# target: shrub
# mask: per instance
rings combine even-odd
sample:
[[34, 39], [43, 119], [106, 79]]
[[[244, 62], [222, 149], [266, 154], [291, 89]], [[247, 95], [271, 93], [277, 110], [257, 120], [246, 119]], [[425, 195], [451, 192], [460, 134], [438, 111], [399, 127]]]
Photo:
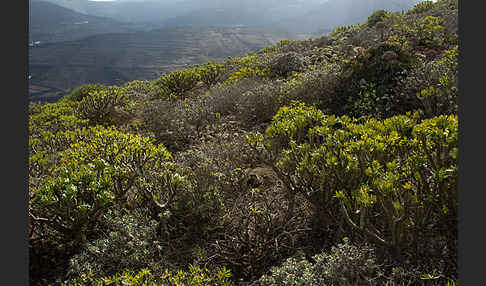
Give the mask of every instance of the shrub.
[[248, 126], [254, 126], [258, 124], [270, 122], [272, 118], [279, 108], [281, 103], [280, 101], [279, 86], [274, 84], [261, 84], [251, 89], [240, 95], [237, 102], [237, 118]]
[[[314, 215], [322, 228], [329, 224], [342, 226], [336, 214], [341, 212], [348, 226], [357, 231], [367, 240], [387, 249], [395, 257], [409, 255], [416, 259], [426, 252], [436, 258], [441, 257], [441, 248], [448, 249], [454, 254], [455, 228], [454, 224], [457, 210], [456, 188], [457, 182], [457, 116], [441, 116], [418, 123], [418, 118], [401, 115], [382, 120], [370, 119], [361, 124], [356, 123], [347, 117], [324, 116], [319, 110], [301, 105], [293, 108], [284, 107], [277, 114], [264, 135], [256, 134], [250, 141], [273, 162], [287, 188], [301, 194], [314, 206]], [[429, 243], [428, 247], [418, 245]], [[444, 237], [440, 242], [437, 237]]]
[[124, 285], [143, 286], [147, 285], [154, 286], [164, 286], [183, 285], [202, 286], [206, 285], [223, 286], [228, 286], [233, 285], [229, 278], [231, 275], [230, 271], [223, 267], [212, 270], [206, 268], [202, 268], [198, 266], [190, 265], [188, 271], [174, 271], [166, 270], [162, 275], [154, 274], [148, 269], [141, 269], [140, 271], [126, 270], [120, 273], [110, 276], [99, 278], [95, 278], [93, 273], [83, 274], [76, 278], [65, 282], [61, 284], [62, 286], [73, 285], [77, 286], [92, 285]]
[[434, 7], [434, 2], [432, 1], [423, 1], [414, 5], [413, 8], [407, 11], [406, 14], [420, 14], [426, 12], [430, 10]]
[[176, 98], [184, 99], [188, 92], [195, 88], [200, 79], [199, 74], [195, 68], [187, 68], [180, 70], [176, 70], [164, 75], [153, 82], [157, 90], [156, 96], [163, 99], [178, 99]]
[[382, 22], [385, 18], [387, 14], [387, 11], [383, 10], [378, 10], [374, 12], [369, 16], [368, 17], [366, 24], [367, 25], [371, 27], [375, 26], [378, 22]]
[[225, 82], [226, 84], [233, 83], [237, 82], [243, 79], [265, 79], [268, 75], [268, 70], [267, 68], [261, 69], [258, 67], [242, 67], [237, 71], [231, 74], [227, 80]]
[[328, 109], [332, 102], [337, 95], [337, 90], [340, 79], [341, 67], [337, 64], [326, 64], [324, 67], [311, 70], [301, 73], [296, 73], [282, 83], [282, 86], [280, 92], [282, 105], [287, 105], [294, 100], [316, 105], [323, 109]]
[[300, 55], [292, 51], [287, 53], [280, 53], [270, 58], [269, 62], [265, 65], [269, 70], [270, 75], [273, 77], [286, 77], [290, 76], [294, 72], [300, 72], [304, 70], [305, 64], [303, 60]]
[[374, 281], [378, 276], [378, 267], [373, 249], [366, 245], [358, 246], [352, 244], [345, 238], [343, 242], [332, 248], [329, 254], [324, 252], [314, 255], [311, 263], [302, 255], [287, 259], [282, 265], [271, 269], [271, 275], [265, 275], [251, 285], [260, 286], [287, 285], [344, 285], [379, 285]]
[[299, 242], [304, 239], [308, 230], [306, 218], [306, 203], [296, 198], [289, 198], [281, 182], [270, 167], [259, 167], [248, 170], [239, 187], [234, 189], [240, 191], [233, 195], [233, 199], [224, 199], [225, 214], [222, 220], [222, 224], [224, 231], [213, 245], [210, 253], [214, 253], [216, 264], [228, 265], [234, 274], [236, 279], [252, 280], [259, 276], [273, 264], [292, 254], [301, 246]]
[[73, 101], [80, 101], [94, 92], [99, 92], [107, 89], [108, 88], [106, 85], [102, 84], [85, 84], [87, 85], [83, 85], [76, 89], [72, 91], [70, 95], [66, 97]]
[[403, 95], [414, 99], [418, 102], [416, 106], [421, 108], [425, 113], [429, 117], [437, 116], [443, 114], [452, 114], [457, 113], [458, 87], [458, 52], [457, 46], [449, 50], [445, 50], [443, 56], [430, 62], [420, 61], [399, 84], [399, 87], [402, 91]]
[[242, 79], [242, 80], [229, 84], [223, 84], [215, 86], [210, 90], [208, 95], [207, 102], [207, 106], [216, 114], [220, 114], [220, 116], [224, 116], [234, 114], [237, 112], [237, 106], [238, 102], [241, 98], [241, 95], [258, 86], [262, 84], [262, 82], [258, 80], [252, 79]]
[[144, 216], [141, 211], [134, 210], [129, 214], [123, 214], [122, 212], [109, 210], [102, 215], [101, 222], [103, 226], [103, 230], [94, 241], [90, 242], [81, 249], [81, 251], [70, 259], [68, 273], [68, 277], [78, 277], [84, 273], [90, 273], [95, 277], [102, 277], [116, 274], [121, 269], [137, 269], [148, 268], [153, 271], [162, 272], [170, 263], [169, 257], [163, 257], [161, 242], [157, 241], [157, 228], [158, 222]]
[[189, 121], [191, 118], [186, 117], [185, 113], [188, 109], [184, 101], [153, 100], [144, 104], [142, 108], [145, 126], [148, 130], [153, 133], [158, 142], [161, 142], [172, 152], [184, 150], [188, 148], [196, 138], [197, 133], [195, 127], [191, 125]]
[[145, 99], [151, 99], [154, 95], [155, 89], [153, 83], [149, 81], [134, 80], [124, 84], [120, 87], [120, 91], [127, 100], [132, 101], [141, 101]]
[[411, 69], [415, 61], [414, 57], [403, 51], [399, 45], [395, 45], [388, 43], [384, 43], [369, 49], [363, 54], [356, 57], [344, 65], [341, 79], [338, 88], [338, 92], [329, 107], [332, 112], [336, 114], [346, 114], [357, 117], [368, 114], [354, 108], [359, 105], [363, 95], [370, 91], [370, 86], [373, 86], [371, 92], [375, 93], [371, 99], [375, 102], [368, 102], [374, 105], [378, 115], [389, 116], [403, 113], [410, 110], [403, 110], [401, 103], [401, 98], [395, 95], [394, 88], [401, 78], [405, 76], [407, 71]]
[[216, 84], [216, 83], [221, 81], [225, 71], [224, 66], [224, 65], [219, 63], [213, 62], [210, 62], [198, 67], [197, 70], [198, 73], [201, 81], [205, 84], [207, 88], [209, 88]]
[[90, 92], [88, 96], [86, 96], [81, 100], [77, 109], [77, 115], [81, 118], [89, 120], [91, 125], [109, 125], [114, 123], [113, 111], [115, 111], [115, 107], [126, 104], [126, 99], [120, 91], [120, 88], [116, 87], [110, 87], [104, 90], [94, 91]]
[[75, 111], [80, 103], [74, 102], [69, 102], [65, 102], [49, 103], [40, 105], [40, 104], [33, 107], [29, 116], [29, 136], [32, 138], [37, 138], [43, 132], [49, 132], [53, 134], [68, 130], [73, 130], [87, 125], [88, 121], [77, 116]]
[[67, 149], [60, 154], [59, 164], [52, 167], [51, 176], [40, 185], [31, 201], [32, 213], [42, 223], [61, 235], [61, 240], [71, 241], [76, 245], [86, 242], [86, 237], [96, 226], [102, 213], [116, 203], [120, 207], [126, 206], [126, 197], [129, 190], [136, 187], [139, 198], [158, 214], [166, 210], [169, 206], [183, 178], [172, 170], [170, 153], [161, 145], [154, 145], [152, 139], [119, 132], [113, 129], [108, 129], [98, 126], [93, 128], [85, 129], [67, 134], [74, 143]]

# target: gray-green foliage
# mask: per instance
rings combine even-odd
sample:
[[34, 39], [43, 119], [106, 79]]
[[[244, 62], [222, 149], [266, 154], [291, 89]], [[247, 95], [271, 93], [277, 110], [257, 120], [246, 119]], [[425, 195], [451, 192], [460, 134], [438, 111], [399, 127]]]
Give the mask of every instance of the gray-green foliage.
[[288, 259], [281, 265], [277, 267], [273, 267], [270, 274], [263, 276], [251, 285], [258, 286], [289, 285], [302, 286], [325, 285], [379, 285], [372, 281], [379, 276], [374, 249], [366, 245], [358, 246], [350, 243], [348, 239], [344, 239], [343, 243], [338, 244], [337, 247], [333, 247], [329, 253], [324, 252], [314, 255], [310, 261], [301, 254]]

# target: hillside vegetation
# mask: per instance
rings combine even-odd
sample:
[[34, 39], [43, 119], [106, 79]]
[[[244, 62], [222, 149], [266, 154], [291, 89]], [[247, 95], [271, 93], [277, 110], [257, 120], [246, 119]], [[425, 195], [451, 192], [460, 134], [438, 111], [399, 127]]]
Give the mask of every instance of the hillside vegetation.
[[362, 25], [341, 26], [326, 36], [298, 41], [286, 40], [246, 55], [169, 72], [151, 81], [135, 80], [119, 86], [86, 84], [55, 103], [29, 105], [29, 186], [30, 279], [32, 285], [240, 285], [366, 285], [455, 285], [457, 281], [457, 249], [458, 57], [457, 0], [440, 0], [419, 3], [405, 13], [373, 12]]

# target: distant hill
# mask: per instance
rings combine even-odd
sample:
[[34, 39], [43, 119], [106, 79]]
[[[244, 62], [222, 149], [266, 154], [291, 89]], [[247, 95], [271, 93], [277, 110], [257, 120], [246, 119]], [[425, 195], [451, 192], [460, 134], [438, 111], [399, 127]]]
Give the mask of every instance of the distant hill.
[[119, 21], [126, 22], [149, 23], [147, 22], [157, 23], [169, 18], [187, 13], [197, 8], [193, 5], [194, 0], [148, 0], [144, 1], [138, 0], [114, 1], [100, 1], [78, 0], [44, 0], [49, 2], [81, 13], [95, 16], [108, 17]]
[[128, 32], [137, 30], [136, 27], [125, 24], [110, 18], [94, 16], [80, 13], [55, 4], [44, 1], [36, 0], [29, 0], [29, 37], [30, 41], [52, 42], [70, 41], [97, 34], [108, 33]]
[[170, 70], [186, 67], [187, 65], [206, 62], [213, 59], [222, 60], [230, 56], [239, 56], [251, 51], [255, 51], [284, 39], [290, 38], [289, 34], [276, 30], [270, 30], [235, 28], [175, 28], [173, 29], [161, 29], [144, 32], [122, 33], [97, 35], [74, 41], [42, 45], [30, 49], [29, 53], [30, 89], [31, 96], [41, 96], [51, 93], [64, 94], [81, 85], [89, 83], [121, 84], [125, 82], [137, 79], [146, 80], [153, 79]]
[[257, 27], [268, 27], [284, 29], [292, 33], [307, 33], [331, 29], [341, 25], [355, 24], [363, 22], [374, 10], [383, 9], [391, 11], [407, 10], [421, 0], [304, 0], [180, 0], [176, 1], [162, 0], [121, 0], [105, 2], [98, 2], [86, 0], [46, 0], [77, 11], [92, 15], [108, 17], [121, 21], [135, 23], [150, 23], [167, 27], [194, 25], [199, 26], [227, 26], [241, 25]]
[[410, 9], [416, 3], [421, 1], [413, 0], [329, 0], [317, 6], [307, 13], [293, 17], [290, 14], [288, 18], [275, 23], [274, 25], [292, 32], [300, 32], [304, 31], [308, 32], [329, 31], [339, 26], [364, 23], [371, 13], [377, 10], [398, 11], [402, 11]]

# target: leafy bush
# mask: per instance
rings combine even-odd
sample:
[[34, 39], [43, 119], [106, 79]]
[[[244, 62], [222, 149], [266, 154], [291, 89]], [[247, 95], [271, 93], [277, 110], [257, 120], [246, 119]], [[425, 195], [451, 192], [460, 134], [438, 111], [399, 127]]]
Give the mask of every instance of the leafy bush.
[[175, 194], [179, 184], [183, 178], [173, 171], [170, 163], [171, 155], [162, 145], [154, 145], [152, 139], [120, 132], [113, 129], [108, 129], [99, 126], [67, 134], [74, 143], [67, 149], [60, 154], [60, 162], [51, 169], [51, 176], [37, 189], [31, 202], [33, 215], [53, 230], [61, 234], [63, 239], [77, 244], [84, 243], [87, 235], [94, 229], [99, 220], [101, 214], [114, 204], [122, 207], [126, 204], [127, 194], [129, 190], [136, 186], [137, 194], [149, 207], [161, 212], [165, 211]]
[[158, 79], [154, 80], [154, 84], [157, 89], [156, 96], [163, 99], [178, 99], [176, 98], [184, 99], [188, 92], [195, 88], [200, 79], [200, 75], [195, 68], [188, 68], [181, 70], [176, 70], [164, 75]]
[[68, 274], [69, 277], [77, 277], [85, 273], [90, 273], [95, 277], [102, 277], [116, 274], [121, 269], [137, 269], [148, 268], [154, 271], [161, 272], [168, 266], [169, 260], [163, 256], [161, 242], [157, 241], [157, 226], [158, 222], [144, 216], [141, 211], [133, 211], [129, 214], [110, 210], [102, 215], [101, 222], [103, 226], [103, 230], [97, 239], [82, 247], [80, 252], [70, 259]]
[[268, 73], [268, 69], [264, 68], [265, 69], [261, 69], [258, 67], [242, 67], [242, 68], [230, 75], [228, 79], [224, 82], [227, 83], [234, 83], [239, 81], [243, 79], [257, 79], [261, 78], [265, 79], [267, 77]]
[[400, 83], [399, 87], [406, 97], [414, 98], [419, 101], [418, 105], [425, 113], [429, 117], [437, 116], [441, 114], [450, 114], [457, 113], [458, 104], [457, 100], [458, 94], [458, 47], [456, 46], [453, 48], [445, 51], [443, 55], [437, 59], [429, 62], [422, 61], [418, 63]]
[[30, 138], [37, 138], [43, 132], [48, 132], [55, 134], [58, 132], [69, 130], [73, 130], [87, 125], [88, 121], [77, 116], [75, 111], [79, 104], [80, 103], [65, 101], [62, 102], [33, 105], [29, 117], [28, 125]]
[[378, 10], [374, 12], [369, 16], [368, 17], [366, 24], [367, 25], [371, 27], [375, 26], [378, 22], [382, 22], [387, 14], [387, 11], [383, 10]]
[[301, 56], [293, 51], [288, 53], [280, 53], [270, 58], [270, 60], [266, 66], [269, 70], [269, 73], [274, 77], [286, 77], [290, 76], [294, 72], [300, 72], [304, 70], [305, 64]]
[[81, 118], [89, 120], [91, 125], [109, 125], [114, 123], [114, 116], [115, 107], [126, 104], [126, 99], [120, 91], [120, 88], [116, 87], [110, 87], [105, 89], [97, 91], [91, 91], [88, 96], [86, 96], [81, 100], [77, 109], [77, 115]]
[[401, 98], [395, 95], [394, 88], [401, 78], [405, 76], [407, 71], [411, 69], [415, 60], [413, 56], [402, 50], [400, 46], [388, 43], [384, 43], [369, 49], [363, 54], [359, 55], [344, 65], [342, 77], [338, 90], [337, 96], [333, 101], [329, 107], [333, 113], [340, 114], [346, 114], [357, 117], [368, 114], [359, 110], [355, 110], [355, 106], [359, 105], [360, 95], [363, 95], [370, 91], [369, 88], [371, 85], [376, 93], [373, 98], [373, 102], [369, 102], [376, 107], [378, 115], [387, 116], [403, 113], [410, 110], [403, 110], [401, 103]]
[[304, 256], [300, 256], [289, 258], [280, 266], [271, 268], [271, 275], [265, 275], [251, 285], [260, 286], [285, 285], [309, 285], [379, 285], [374, 281], [378, 276], [377, 270], [379, 269], [373, 249], [366, 245], [360, 246], [352, 245], [346, 237], [343, 242], [332, 248], [329, 254], [323, 252], [312, 257], [312, 263], [307, 260]]
[[[277, 114], [264, 135], [257, 134], [249, 140], [260, 151], [266, 150], [266, 156], [273, 162], [287, 188], [303, 195], [314, 207], [314, 214], [322, 226], [329, 224], [341, 224], [337, 214], [342, 213], [348, 226], [362, 234], [365, 239], [385, 248], [397, 257], [407, 254], [416, 257], [430, 251], [432, 256], [440, 258], [441, 248], [451, 248], [455, 240], [454, 235], [457, 207], [456, 191], [457, 177], [457, 116], [441, 116], [418, 123], [417, 118], [403, 115], [392, 117], [383, 121], [370, 119], [360, 125], [347, 117], [326, 116], [314, 108], [300, 105], [292, 108], [284, 107]], [[442, 230], [444, 225], [448, 226], [448, 237], [438, 243], [435, 238], [447, 234]], [[417, 246], [429, 242], [429, 247]]]
[[141, 269], [140, 271], [126, 270], [120, 273], [110, 276], [99, 278], [95, 278], [92, 273], [84, 274], [80, 275], [80, 277], [67, 281], [61, 284], [62, 286], [73, 285], [77, 286], [92, 285], [109, 285], [111, 284], [118, 285], [147, 286], [145, 285], [156, 286], [191, 285], [196, 286], [210, 285], [219, 286], [228, 286], [233, 285], [229, 278], [231, 275], [230, 271], [223, 267], [212, 270], [191, 265], [187, 271], [173, 271], [167, 270], [161, 275], [154, 274], [148, 269]]
[[124, 85], [120, 87], [120, 91], [126, 99], [132, 102], [141, 101], [145, 99], [149, 99], [154, 96], [155, 88], [152, 82], [148, 81], [134, 80], [124, 84]]
[[107, 89], [108, 88], [106, 85], [102, 84], [85, 84], [87, 85], [83, 85], [76, 89], [71, 92], [71, 93], [67, 98], [73, 101], [80, 101], [94, 92], [99, 92]]
[[288, 259], [279, 266], [272, 267], [271, 273], [264, 275], [250, 285], [257, 286], [290, 285], [308, 286], [319, 285], [341, 285], [345, 286], [358, 285], [417, 285], [421, 284], [428, 285], [456, 285], [453, 279], [448, 278], [435, 268], [430, 271], [424, 271], [412, 265], [400, 266], [385, 265], [379, 262], [374, 248], [366, 244], [352, 244], [348, 238], [344, 238], [342, 243], [332, 247], [329, 252], [321, 252], [311, 257], [307, 258], [300, 253]]
[[197, 68], [197, 71], [200, 77], [200, 80], [205, 84], [207, 88], [209, 88], [216, 84], [216, 83], [221, 81], [225, 70], [224, 65], [219, 63], [213, 62], [209, 62], [203, 65], [202, 65]]

